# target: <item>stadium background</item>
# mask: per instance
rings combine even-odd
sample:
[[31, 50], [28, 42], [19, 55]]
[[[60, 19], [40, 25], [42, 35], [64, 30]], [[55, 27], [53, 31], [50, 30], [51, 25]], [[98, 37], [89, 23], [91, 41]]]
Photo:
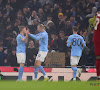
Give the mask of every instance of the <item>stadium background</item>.
[[[87, 47], [83, 52], [79, 65], [80, 66], [84, 66], [82, 65], [95, 67], [95, 63], [94, 46], [92, 41], [94, 24], [95, 19], [95, 15], [97, 10], [100, 6], [100, 0], [0, 0], [0, 66], [4, 66], [15, 67], [20, 66], [17, 64], [16, 53], [16, 36], [18, 35], [19, 31], [18, 27], [22, 25], [28, 26], [26, 27], [29, 28], [31, 33], [37, 34], [38, 32], [36, 28], [37, 28], [38, 23], [43, 23], [45, 26], [49, 36], [49, 44], [48, 49], [49, 47], [49, 54], [52, 56], [48, 56], [46, 64], [44, 63], [43, 64], [44, 67], [69, 67], [70, 65], [70, 48], [67, 48], [66, 43], [68, 36], [72, 34], [72, 26], [76, 25], [79, 29], [79, 31], [78, 33], [85, 39], [87, 46]], [[29, 67], [34, 65], [35, 58], [38, 51], [38, 41], [35, 41], [30, 38], [29, 37], [29, 42], [27, 43], [27, 47], [26, 51], [27, 55], [27, 59], [25, 65], [25, 66]], [[57, 57], [60, 56], [60, 59]], [[49, 65], [45, 65], [47, 64], [51, 64]]]

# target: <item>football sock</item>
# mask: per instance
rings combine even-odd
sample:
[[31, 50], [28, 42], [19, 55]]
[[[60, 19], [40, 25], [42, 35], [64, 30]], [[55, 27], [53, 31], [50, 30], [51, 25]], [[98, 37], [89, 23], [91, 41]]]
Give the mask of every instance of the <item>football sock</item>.
[[40, 66], [38, 67], [41, 72], [45, 77], [46, 75], [46, 74], [42, 66]]
[[19, 70], [18, 80], [22, 80], [23, 70], [23, 66], [22, 68], [20, 65]]
[[35, 67], [34, 73], [35, 77], [33, 78], [37, 79], [38, 72], [39, 68], [37, 67]]
[[76, 78], [76, 76], [78, 68], [76, 67], [72, 67], [73, 73], [73, 78]]

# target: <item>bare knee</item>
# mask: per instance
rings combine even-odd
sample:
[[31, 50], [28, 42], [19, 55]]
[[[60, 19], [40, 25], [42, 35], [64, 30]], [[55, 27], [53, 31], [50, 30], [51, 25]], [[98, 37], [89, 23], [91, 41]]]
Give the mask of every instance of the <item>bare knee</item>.
[[20, 66], [23, 67], [24, 67], [24, 63], [20, 63]]
[[77, 67], [77, 65], [71, 65], [71, 67]]
[[41, 65], [41, 61], [37, 60], [36, 61], [34, 65], [35, 67], [39, 67]]
[[41, 65], [37, 63], [36, 62], [34, 66], [37, 67], [39, 67]]

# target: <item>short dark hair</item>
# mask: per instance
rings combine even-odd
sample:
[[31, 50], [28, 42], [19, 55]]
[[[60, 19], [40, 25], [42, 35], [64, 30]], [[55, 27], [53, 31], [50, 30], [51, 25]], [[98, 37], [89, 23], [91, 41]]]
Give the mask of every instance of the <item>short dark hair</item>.
[[78, 32], [78, 30], [77, 26], [73, 26], [72, 29], [76, 32]]

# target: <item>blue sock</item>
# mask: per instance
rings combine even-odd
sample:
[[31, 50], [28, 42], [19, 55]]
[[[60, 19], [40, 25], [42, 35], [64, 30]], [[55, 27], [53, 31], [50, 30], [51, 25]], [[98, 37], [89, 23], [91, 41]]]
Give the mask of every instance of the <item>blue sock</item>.
[[23, 66], [22, 68], [20, 65], [19, 70], [18, 80], [22, 80], [23, 70]]
[[35, 78], [37, 78], [39, 68], [37, 67], [36, 66], [34, 72]]
[[73, 78], [76, 78], [76, 76], [78, 68], [76, 67], [72, 67], [73, 73]]
[[42, 66], [40, 66], [38, 67], [42, 74], [45, 76], [46, 74]]

